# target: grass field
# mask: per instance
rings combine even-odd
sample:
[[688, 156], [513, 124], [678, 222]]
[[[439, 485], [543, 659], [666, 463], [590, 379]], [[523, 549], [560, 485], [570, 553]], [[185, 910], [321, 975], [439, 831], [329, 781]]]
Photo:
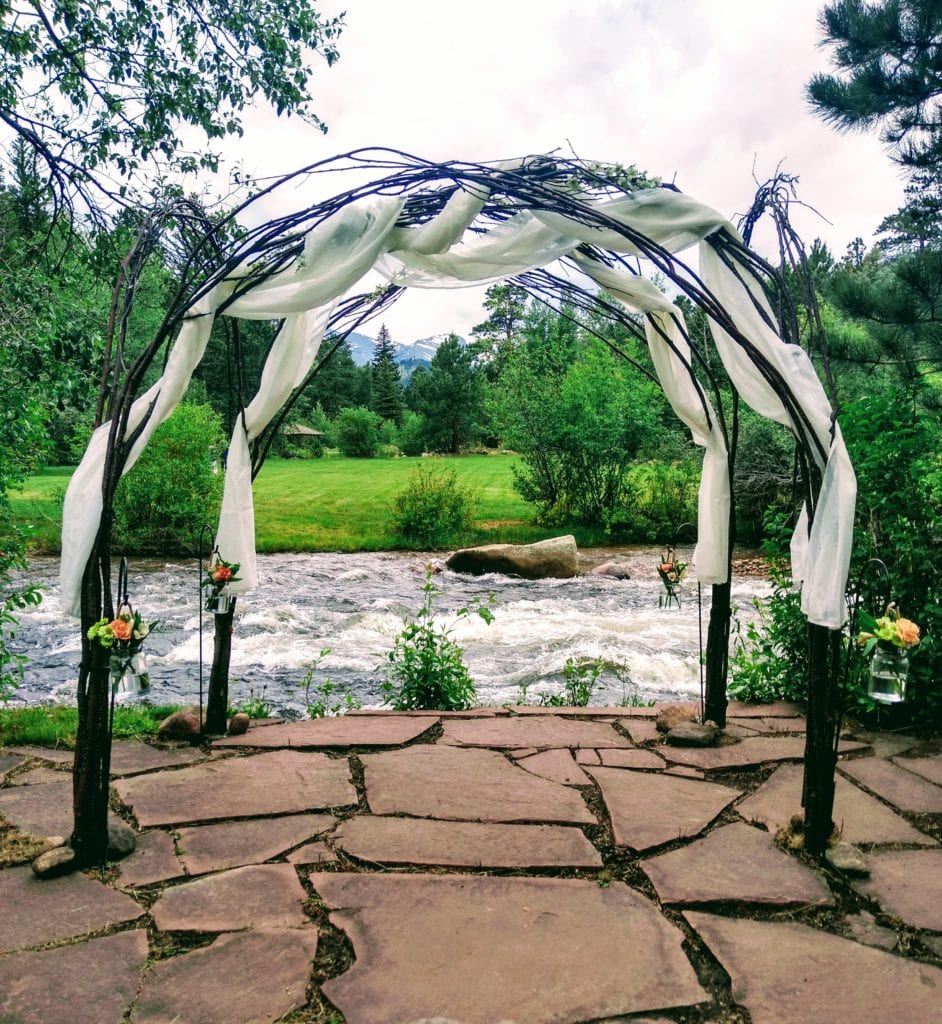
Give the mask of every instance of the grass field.
[[[254, 485], [257, 546], [258, 551], [386, 550], [405, 546], [391, 531], [389, 521], [391, 502], [420, 464], [453, 467], [461, 484], [470, 487], [476, 495], [474, 530], [467, 543], [527, 543], [572, 531], [581, 547], [606, 542], [602, 532], [573, 526], [542, 527], [533, 523], [534, 510], [512, 488], [512, 468], [520, 459], [511, 455], [478, 455], [434, 458], [352, 459], [338, 457], [306, 461], [270, 459], [266, 462]], [[62, 497], [73, 469], [53, 466], [31, 477], [21, 491], [10, 494], [15, 519], [32, 530], [34, 550], [46, 553], [58, 553]]]

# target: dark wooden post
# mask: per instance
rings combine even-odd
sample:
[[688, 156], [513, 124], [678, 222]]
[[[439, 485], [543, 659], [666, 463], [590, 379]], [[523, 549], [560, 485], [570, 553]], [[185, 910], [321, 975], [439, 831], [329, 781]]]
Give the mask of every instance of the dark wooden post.
[[818, 625], [808, 624], [809, 659], [808, 702], [802, 804], [804, 808], [805, 849], [817, 857], [824, 852], [833, 829], [833, 809], [837, 752], [840, 691], [838, 685], [841, 651], [841, 634]]
[[215, 622], [213, 659], [208, 689], [206, 717], [204, 727], [205, 732], [211, 734], [224, 734], [227, 728], [228, 686], [234, 613], [237, 599], [232, 598], [227, 613], [213, 615]]
[[711, 606], [707, 636], [706, 651], [705, 718], [722, 728], [726, 726], [728, 658], [731, 614], [731, 578], [725, 584], [713, 584]]

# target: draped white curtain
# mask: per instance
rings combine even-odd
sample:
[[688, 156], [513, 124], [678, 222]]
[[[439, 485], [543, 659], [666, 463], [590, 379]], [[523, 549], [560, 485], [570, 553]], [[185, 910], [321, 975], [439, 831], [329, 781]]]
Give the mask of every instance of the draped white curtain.
[[[481, 233], [464, 236], [488, 197], [485, 189], [458, 189], [438, 216], [417, 227], [396, 227], [404, 200], [387, 197], [347, 206], [312, 229], [297, 263], [252, 286], [245, 268], [204, 296], [185, 320], [160, 380], [133, 404], [129, 426], [137, 427], [154, 408], [127, 461], [129, 470], [149, 438], [179, 403], [205, 350], [216, 309], [240, 287], [246, 289], [224, 312], [245, 319], [285, 319], [264, 367], [258, 390], [235, 427], [229, 449], [223, 504], [216, 541], [222, 558], [243, 564], [235, 592], [252, 590], [257, 582], [249, 447], [311, 368], [335, 302], [373, 268], [396, 285], [416, 287], [457, 287], [490, 283], [549, 264], [569, 254], [581, 270], [628, 308], [645, 314], [647, 340], [656, 372], [671, 406], [705, 450], [699, 501], [699, 539], [694, 561], [698, 580], [710, 584], [727, 580], [729, 557], [727, 531], [730, 496], [726, 447], [711, 401], [691, 373], [691, 356], [680, 311], [646, 278], [607, 268], [572, 251], [583, 242], [619, 253], [637, 254], [637, 248], [613, 228], [589, 226], [556, 213], [525, 210]], [[627, 227], [673, 253], [700, 242], [700, 265], [704, 283], [730, 314], [737, 329], [784, 376], [826, 454], [820, 461], [824, 482], [810, 535], [804, 514], [793, 543], [793, 573], [803, 584], [803, 609], [811, 622], [839, 629], [845, 617], [843, 597], [849, 563], [855, 492], [853, 471], [825, 395], [808, 357], [799, 347], [786, 345], [755, 308], [765, 302], [759, 283], [746, 265], [727, 266], [704, 239], [720, 229], [737, 238], [735, 229], [715, 211], [680, 193], [655, 188], [593, 205], [601, 216]], [[74, 615], [79, 613], [81, 575], [93, 546], [102, 509], [101, 484], [109, 424], [97, 430], [69, 487], [63, 512], [62, 607]], [[760, 413], [793, 428], [792, 418], [737, 340], [712, 323], [715, 342], [724, 366], [746, 402]]]

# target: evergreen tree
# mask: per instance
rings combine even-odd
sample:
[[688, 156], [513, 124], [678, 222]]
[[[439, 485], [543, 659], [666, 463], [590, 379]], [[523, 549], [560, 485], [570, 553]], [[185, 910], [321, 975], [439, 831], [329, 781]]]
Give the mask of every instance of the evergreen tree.
[[488, 379], [492, 381], [496, 380], [524, 326], [529, 296], [525, 288], [511, 284], [496, 284], [487, 289], [483, 307], [490, 313], [487, 319], [473, 328], [470, 334], [474, 340], [472, 354], [479, 354]]
[[399, 424], [402, 417], [403, 395], [400, 370], [394, 359], [395, 347], [388, 330], [383, 323], [377, 337], [372, 365], [372, 392], [371, 409], [383, 419]]
[[463, 446], [475, 438], [482, 413], [484, 373], [474, 367], [474, 355], [453, 333], [439, 346], [428, 371], [415, 371], [408, 392], [409, 406], [426, 418], [425, 436], [428, 450], [458, 454]]
[[840, 74], [816, 74], [809, 83], [806, 92], [815, 111], [840, 130], [880, 128], [880, 137], [891, 149], [893, 159], [908, 168], [929, 170], [936, 178], [942, 173], [942, 50], [942, 4], [937, 0], [883, 0], [877, 4], [859, 0], [838, 0], [825, 6], [818, 19], [826, 45], [833, 48], [833, 60]]

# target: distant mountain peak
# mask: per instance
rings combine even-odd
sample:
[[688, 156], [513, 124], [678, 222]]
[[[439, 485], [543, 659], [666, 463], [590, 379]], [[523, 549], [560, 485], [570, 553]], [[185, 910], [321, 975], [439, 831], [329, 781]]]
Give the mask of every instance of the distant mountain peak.
[[[400, 364], [407, 364], [412, 367], [421, 364], [430, 364], [440, 345], [453, 333], [447, 332], [416, 340], [409, 344], [394, 343], [396, 347], [395, 361]], [[362, 366], [372, 362], [375, 348], [375, 339], [353, 331], [347, 338], [353, 359], [356, 364]], [[465, 339], [459, 337], [459, 343], [466, 345]]]

